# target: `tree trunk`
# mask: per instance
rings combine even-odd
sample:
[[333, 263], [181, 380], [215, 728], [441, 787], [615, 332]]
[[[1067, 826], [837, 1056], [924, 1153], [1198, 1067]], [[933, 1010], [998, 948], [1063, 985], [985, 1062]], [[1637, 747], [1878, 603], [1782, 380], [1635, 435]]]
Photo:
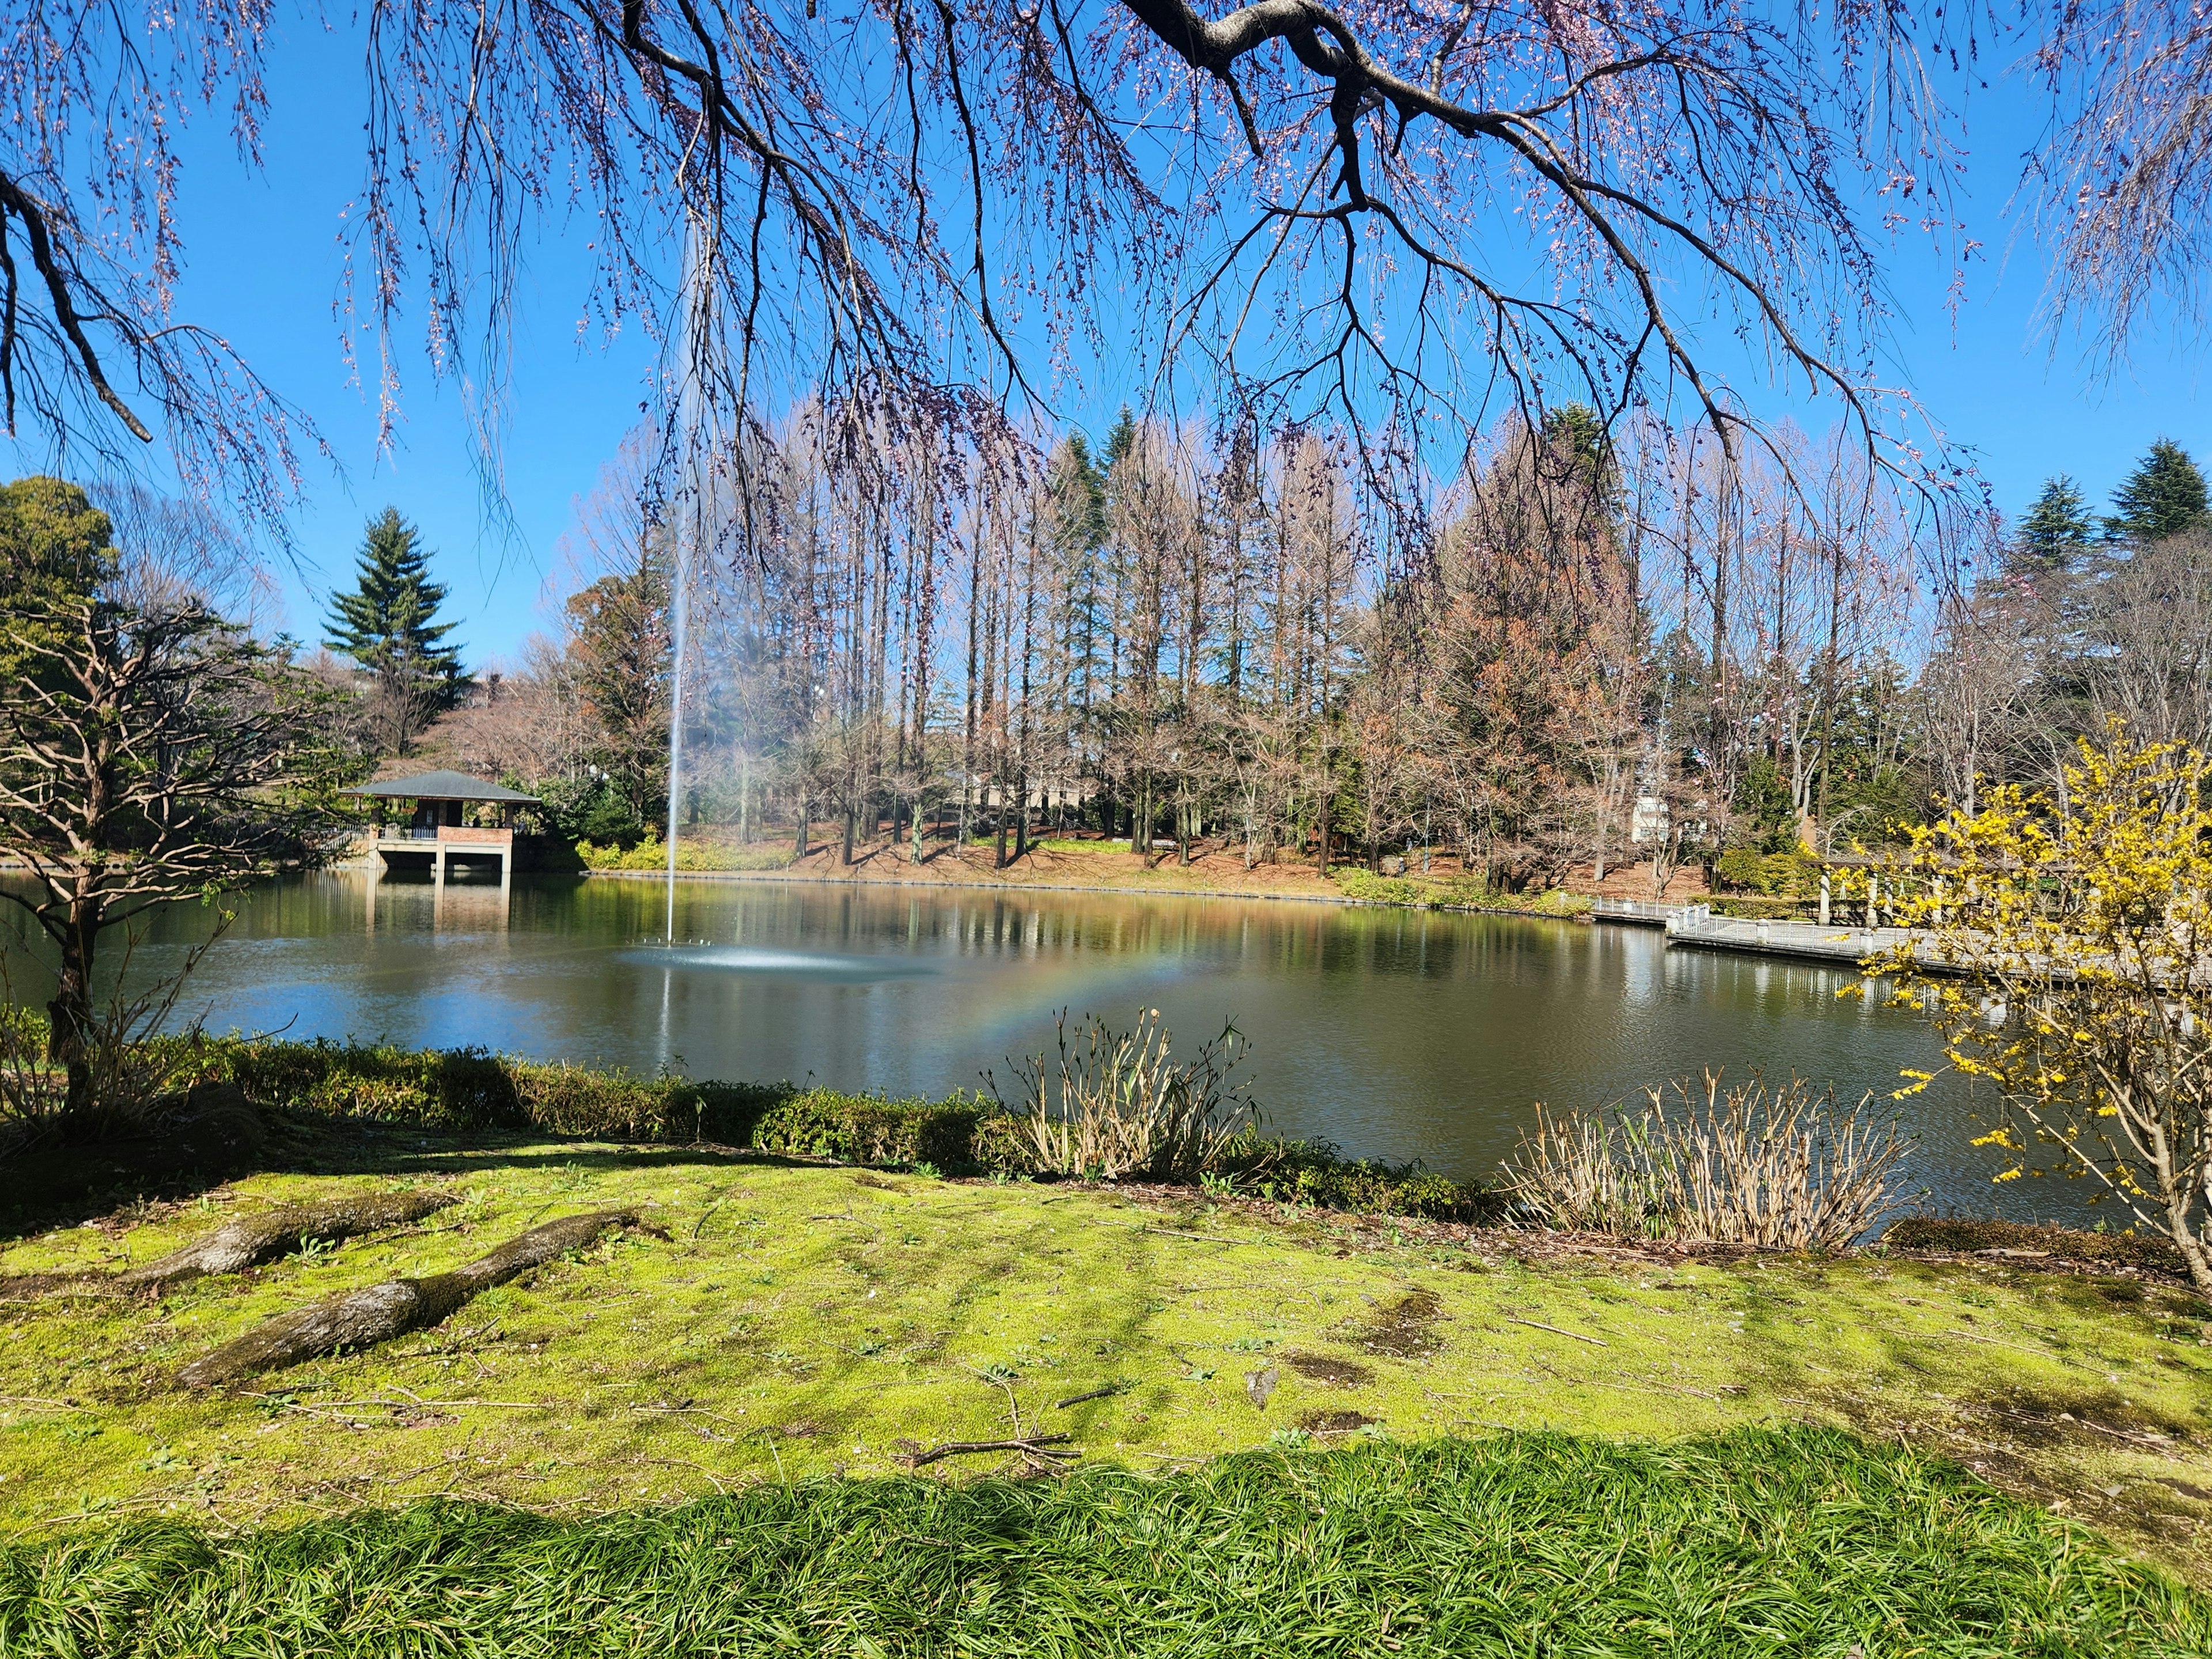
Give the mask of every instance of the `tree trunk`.
[[70, 901], [67, 919], [59, 939], [60, 962], [55, 990], [49, 1005], [48, 1060], [66, 1069], [66, 1111], [73, 1117], [92, 1106], [94, 1023], [92, 1002], [92, 975], [104, 904], [99, 895], [80, 887]]

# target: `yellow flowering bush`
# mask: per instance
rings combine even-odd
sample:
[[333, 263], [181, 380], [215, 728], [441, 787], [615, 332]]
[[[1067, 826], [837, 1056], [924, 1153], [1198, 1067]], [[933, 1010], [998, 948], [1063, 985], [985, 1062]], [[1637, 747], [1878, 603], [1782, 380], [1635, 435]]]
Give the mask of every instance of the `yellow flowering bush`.
[[2095, 1178], [2142, 1224], [2172, 1237], [2199, 1289], [2212, 1292], [2212, 761], [2184, 745], [2136, 744], [2115, 720], [2100, 744], [2081, 741], [2057, 798], [2014, 785], [1986, 791], [1978, 807], [1918, 830], [1894, 898], [1896, 922], [1915, 932], [1869, 969], [1907, 988], [1938, 1026], [1952, 1066], [1994, 1087], [2002, 1115], [1984, 1140], [2013, 1154], [2002, 1180], [2036, 1172], [2034, 1148], [2056, 1149], [2057, 1167]]

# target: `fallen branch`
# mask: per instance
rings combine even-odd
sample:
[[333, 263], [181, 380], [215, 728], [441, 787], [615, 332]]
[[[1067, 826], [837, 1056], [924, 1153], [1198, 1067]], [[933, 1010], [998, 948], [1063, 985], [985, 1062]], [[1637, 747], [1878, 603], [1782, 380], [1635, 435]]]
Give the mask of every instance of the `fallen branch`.
[[1076, 1454], [1052, 1449], [1073, 1438], [1065, 1433], [1014, 1439], [972, 1442], [951, 1442], [927, 1450], [918, 1449], [904, 1455], [903, 1460], [909, 1468], [918, 1468], [950, 1456], [995, 1452], [1018, 1451], [1038, 1459], [1072, 1459]]
[[637, 1224], [635, 1211], [609, 1211], [568, 1217], [536, 1227], [489, 1254], [448, 1273], [420, 1279], [400, 1279], [343, 1294], [269, 1322], [183, 1368], [176, 1379], [182, 1387], [207, 1387], [344, 1350], [360, 1350], [443, 1320], [479, 1293], [590, 1243], [613, 1228]]
[[285, 1206], [234, 1218], [206, 1237], [149, 1265], [115, 1275], [109, 1282], [114, 1288], [128, 1291], [163, 1288], [198, 1276], [235, 1273], [314, 1243], [327, 1243], [414, 1222], [457, 1202], [455, 1195], [444, 1193], [419, 1191], [346, 1194], [313, 1204]]
[[0, 1299], [20, 1299], [60, 1291], [100, 1294], [157, 1292], [196, 1277], [235, 1273], [301, 1249], [403, 1225], [452, 1206], [459, 1200], [450, 1194], [420, 1191], [345, 1194], [313, 1204], [282, 1206], [234, 1218], [210, 1234], [149, 1264], [112, 1275], [94, 1273], [26, 1275], [0, 1280]]

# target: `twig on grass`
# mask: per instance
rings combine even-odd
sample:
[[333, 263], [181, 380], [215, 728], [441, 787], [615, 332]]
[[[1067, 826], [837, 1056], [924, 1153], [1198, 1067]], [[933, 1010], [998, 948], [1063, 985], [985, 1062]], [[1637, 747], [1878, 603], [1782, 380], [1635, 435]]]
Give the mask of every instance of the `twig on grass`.
[[1054, 1402], [1054, 1409], [1066, 1409], [1079, 1404], [1115, 1395], [1122, 1391], [1122, 1385], [1116, 1382]]
[[1124, 1224], [1134, 1225], [1134, 1230], [1143, 1233], [1149, 1233], [1188, 1239], [1219, 1245], [1229, 1245], [1239, 1241], [1218, 1236], [1202, 1234], [1142, 1224]]
[[1546, 1331], [1601, 1347], [1609, 1346], [1608, 1343], [1601, 1339], [1574, 1332], [1540, 1322], [1519, 1318], [1508, 1316], [1508, 1322]]
[[1078, 1454], [1053, 1449], [1071, 1440], [1072, 1437], [1062, 1433], [994, 1441], [950, 1442], [934, 1448], [902, 1455], [908, 1468], [919, 1468], [950, 1456], [999, 1452], [1018, 1452], [1040, 1461], [1071, 1459]]

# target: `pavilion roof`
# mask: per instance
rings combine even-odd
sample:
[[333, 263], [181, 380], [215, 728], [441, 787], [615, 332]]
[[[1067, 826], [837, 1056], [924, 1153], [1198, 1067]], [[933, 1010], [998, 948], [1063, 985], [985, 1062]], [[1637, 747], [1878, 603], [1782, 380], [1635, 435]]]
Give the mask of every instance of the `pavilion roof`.
[[370, 798], [539, 804], [538, 798], [455, 771], [441, 769], [407, 777], [379, 781], [337, 792], [341, 794]]

